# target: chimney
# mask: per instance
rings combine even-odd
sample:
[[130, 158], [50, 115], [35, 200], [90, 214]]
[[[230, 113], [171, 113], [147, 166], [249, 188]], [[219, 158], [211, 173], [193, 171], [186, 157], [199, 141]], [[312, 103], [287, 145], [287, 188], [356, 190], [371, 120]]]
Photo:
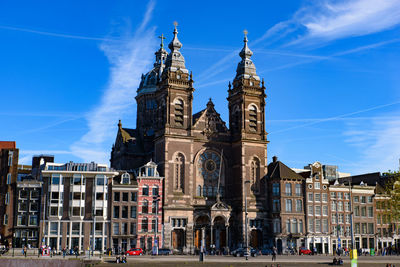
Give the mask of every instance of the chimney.
[[277, 156], [273, 156], [273, 163], [276, 163], [278, 161], [278, 157]]

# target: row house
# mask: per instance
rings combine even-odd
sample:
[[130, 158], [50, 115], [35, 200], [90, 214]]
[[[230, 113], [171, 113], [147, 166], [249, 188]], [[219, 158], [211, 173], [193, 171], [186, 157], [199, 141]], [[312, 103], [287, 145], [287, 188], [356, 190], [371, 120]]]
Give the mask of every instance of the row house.
[[[136, 178], [138, 185], [138, 206], [140, 207], [138, 213], [138, 231], [137, 235], [138, 239], [138, 246], [146, 251], [150, 250], [155, 247], [159, 248], [165, 245], [159, 242], [165, 238], [162, 238], [163, 226], [162, 218], [163, 212], [163, 177], [160, 176], [157, 170], [157, 164], [151, 161], [139, 169], [136, 174]], [[185, 227], [186, 222], [178, 219], [173, 219], [172, 224], [181, 227]]]
[[281, 162], [277, 160], [277, 157], [273, 157], [273, 162], [269, 164], [267, 177], [270, 199], [269, 203], [270, 217], [269, 219], [272, 224], [272, 243], [277, 247], [278, 253], [282, 253], [284, 248], [296, 248], [305, 246], [305, 235], [306, 231], [305, 226], [304, 198], [305, 184], [305, 178], [300, 175]]
[[112, 196], [109, 200], [112, 216], [111, 221], [111, 230], [110, 228], [113, 249], [115, 253], [122, 251], [126, 251], [132, 248], [137, 248], [137, 230], [138, 188], [138, 184], [133, 173], [121, 172], [113, 178], [111, 192]]
[[13, 246], [14, 236], [13, 237], [14, 214], [14, 209], [16, 196], [15, 194], [17, 177], [18, 173], [18, 160], [19, 150], [16, 146], [16, 143], [13, 141], [0, 141], [0, 221], [0, 244], [9, 247]]
[[59, 252], [63, 248], [73, 248], [78, 247], [79, 251], [94, 250], [103, 251], [110, 247], [109, 232], [110, 216], [108, 200], [109, 189], [111, 185], [112, 178], [119, 173], [109, 169], [106, 164], [88, 163], [75, 163], [71, 162], [66, 164], [52, 163], [46, 163], [44, 170], [42, 170], [43, 190], [41, 202], [42, 206], [43, 216], [40, 221], [41, 227], [40, 237], [41, 245], [48, 245]]

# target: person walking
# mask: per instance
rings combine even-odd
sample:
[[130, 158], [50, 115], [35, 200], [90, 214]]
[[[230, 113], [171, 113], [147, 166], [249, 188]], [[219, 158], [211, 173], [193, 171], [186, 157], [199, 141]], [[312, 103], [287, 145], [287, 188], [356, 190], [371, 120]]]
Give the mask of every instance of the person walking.
[[66, 255], [66, 251], [67, 251], [65, 247], [62, 249], [63, 257], [64, 259]]
[[26, 258], [27, 256], [27, 248], [25, 245], [23, 249], [24, 255]]
[[276, 261], [276, 257], [277, 251], [276, 247], [273, 247], [272, 252], [272, 261]]

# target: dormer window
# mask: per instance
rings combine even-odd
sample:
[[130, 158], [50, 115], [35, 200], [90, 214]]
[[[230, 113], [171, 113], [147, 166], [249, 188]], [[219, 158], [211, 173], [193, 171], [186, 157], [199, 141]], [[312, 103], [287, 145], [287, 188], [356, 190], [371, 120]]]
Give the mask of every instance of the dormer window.
[[127, 173], [123, 173], [125, 174], [122, 174], [121, 180], [121, 184], [130, 184], [130, 175]]

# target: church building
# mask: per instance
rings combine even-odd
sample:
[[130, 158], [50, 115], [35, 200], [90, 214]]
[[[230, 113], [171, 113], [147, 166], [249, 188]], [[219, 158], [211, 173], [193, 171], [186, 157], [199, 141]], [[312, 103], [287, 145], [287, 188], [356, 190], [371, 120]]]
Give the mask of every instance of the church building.
[[[111, 167], [118, 170], [134, 170], [152, 160], [158, 165], [159, 176], [164, 177], [163, 206], [163, 222], [162, 247], [192, 252], [200, 248], [203, 239], [205, 247], [220, 250], [245, 246], [247, 241], [252, 247], [261, 248], [268, 238], [269, 226], [266, 208], [266, 187], [265, 176], [267, 172], [267, 134], [265, 130], [265, 90], [264, 81], [257, 75], [255, 66], [251, 59], [252, 53], [248, 46], [248, 40], [245, 32], [243, 49], [239, 52], [240, 59], [233, 82], [228, 85], [227, 96], [229, 112], [229, 125], [222, 120], [211, 99], [203, 110], [193, 114], [192, 107], [194, 88], [193, 76], [186, 66], [184, 57], [181, 52], [182, 44], [178, 39], [178, 32], [175, 24], [172, 41], [168, 44], [169, 52], [164, 48], [162, 35], [160, 48], [155, 53], [154, 67], [146, 74], [142, 75], [136, 98], [137, 104], [137, 118], [136, 129], [124, 128], [119, 121], [116, 140], [111, 153]], [[247, 214], [248, 224], [244, 223]], [[138, 213], [143, 212], [138, 206]]]

